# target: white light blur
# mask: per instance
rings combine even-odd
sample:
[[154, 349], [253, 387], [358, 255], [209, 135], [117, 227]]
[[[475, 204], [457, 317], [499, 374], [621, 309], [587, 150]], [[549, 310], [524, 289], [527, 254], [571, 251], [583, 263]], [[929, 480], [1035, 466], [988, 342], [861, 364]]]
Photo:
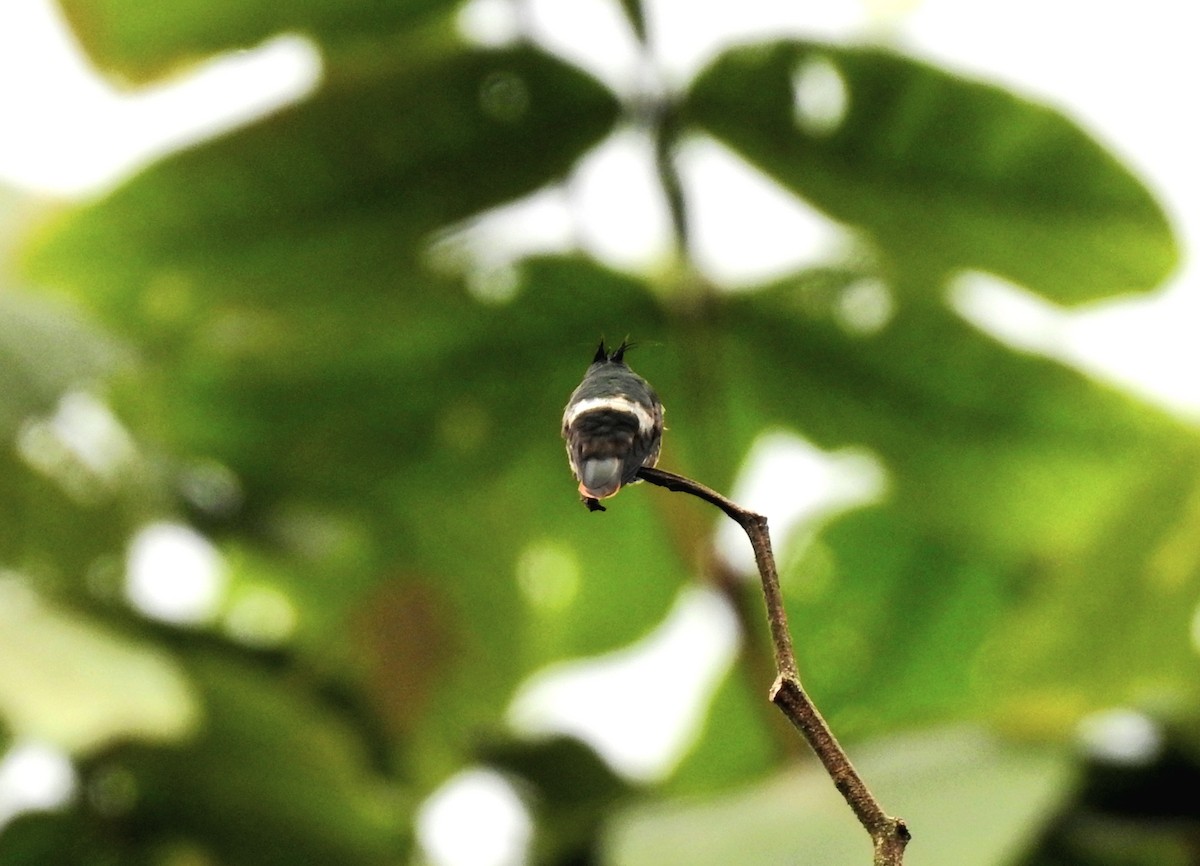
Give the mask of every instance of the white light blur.
[[125, 92], [99, 77], [81, 54], [59, 12], [50, 0], [5, 0], [0, 5], [0, 82], [0, 117], [4, 118], [5, 133], [0, 138], [0, 181], [31, 191], [72, 196], [103, 192], [151, 160], [183, 146], [245, 124], [267, 112], [299, 100], [312, 91], [321, 77], [321, 60], [313, 44], [299, 36], [283, 35], [251, 50], [228, 54], [202, 63], [188, 75]]
[[873, 334], [883, 329], [891, 319], [895, 312], [895, 302], [891, 291], [884, 281], [874, 278], [865, 278], [856, 281], [845, 287], [839, 296], [835, 310], [835, 315], [840, 324], [849, 332], [864, 335]]
[[515, 276], [515, 263], [523, 258], [541, 254], [565, 254], [578, 250], [575, 212], [564, 189], [560, 185], [542, 189], [516, 201], [488, 210], [449, 230], [434, 241], [427, 252], [427, 263], [436, 270], [453, 274], [466, 272], [481, 282], [468, 286], [479, 300], [494, 302], [509, 300], [516, 288], [510, 277]]
[[29, 418], [20, 426], [17, 437], [17, 452], [26, 463], [56, 481], [69, 493], [80, 501], [94, 501], [100, 493], [115, 489], [135, 463], [136, 451], [133, 440], [105, 403], [83, 391], [71, 391], [61, 397], [52, 415], [45, 419]]
[[732, 662], [737, 643], [737, 624], [725, 601], [713, 591], [694, 589], [685, 590], [664, 622], [652, 634], [628, 648], [593, 659], [561, 663], [534, 675], [519, 689], [508, 712], [509, 722], [520, 732], [533, 735], [566, 734], [576, 736], [596, 749], [617, 771], [635, 780], [650, 781], [666, 776], [698, 733], [708, 702]]
[[69, 392], [60, 399], [56, 412], [49, 422], [50, 429], [63, 445], [91, 472], [111, 483], [115, 483], [118, 475], [135, 459], [135, 447], [131, 436], [116, 418], [107, 405], [87, 392]]
[[968, 272], [957, 277], [950, 286], [948, 297], [950, 304], [964, 319], [1010, 346], [1029, 352], [1052, 352], [1063, 343], [1066, 316], [1063, 311], [1044, 299], [1020, 287], [986, 273]]
[[[877, 501], [886, 490], [887, 478], [881, 463], [867, 452], [854, 449], [825, 452], [793, 434], [780, 431], [763, 435], [753, 445], [734, 487], [732, 498], [741, 505], [768, 517], [777, 546], [776, 555], [781, 562], [787, 559], [786, 545], [798, 527], [830, 516], [840, 511]], [[716, 547], [723, 559], [739, 572], [749, 574], [756, 572], [753, 554], [744, 532], [731, 521], [722, 521], [717, 531]]]
[[517, 5], [509, 0], [469, 0], [459, 8], [456, 17], [456, 25], [460, 35], [468, 41], [487, 47], [499, 47], [511, 44], [519, 38], [521, 25]]
[[1009, 346], [1060, 360], [1095, 377], [1137, 392], [1181, 416], [1200, 422], [1200, 379], [1192, 372], [1200, 366], [1200, 342], [1195, 339], [1196, 323], [1200, 321], [1200, 293], [1188, 290], [1181, 284], [1167, 293], [1148, 298], [1126, 298], [1100, 303], [1078, 312], [1062, 308], [1027, 290], [992, 275], [972, 272], [961, 275], [950, 287], [949, 301], [956, 311], [969, 322]]
[[1119, 708], [1088, 715], [1080, 723], [1077, 735], [1090, 756], [1108, 763], [1135, 766], [1150, 763], [1159, 756], [1164, 746], [1164, 738], [1161, 730], [1155, 722], [1144, 714], [1130, 709]]
[[418, 811], [416, 822], [417, 838], [431, 866], [520, 866], [525, 863], [533, 830], [532, 821], [523, 803], [511, 785], [500, 775], [492, 771], [476, 768], [460, 772], [445, 783], [427, 799]]
[[48, 745], [32, 741], [17, 741], [0, 758], [0, 829], [20, 814], [31, 811], [53, 810], [66, 804], [77, 793], [78, 781], [73, 765], [65, 753]]
[[577, 212], [581, 245], [592, 255], [614, 267], [637, 271], [647, 271], [664, 262], [673, 250], [671, 221], [657, 178], [653, 145], [646, 132], [628, 128], [619, 130], [585, 157], [574, 172], [568, 188]]
[[210, 622], [214, 619], [223, 600], [228, 579], [225, 563], [219, 553], [207, 539], [187, 526], [171, 523], [151, 523], [139, 531], [131, 542], [127, 556], [126, 593], [133, 606], [148, 617], [176, 624], [197, 624]]
[[827, 58], [817, 56], [805, 60], [793, 71], [794, 117], [799, 129], [811, 135], [820, 136], [830, 135], [843, 123], [849, 108], [849, 96], [844, 78], [835, 64]]

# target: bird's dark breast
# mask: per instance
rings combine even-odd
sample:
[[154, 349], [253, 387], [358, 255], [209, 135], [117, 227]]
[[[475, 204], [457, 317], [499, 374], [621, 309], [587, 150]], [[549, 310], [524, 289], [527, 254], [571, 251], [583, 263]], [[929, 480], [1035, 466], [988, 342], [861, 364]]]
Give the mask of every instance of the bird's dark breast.
[[[631, 413], [608, 409], [596, 409], [584, 413], [575, 418], [571, 426], [572, 431], [576, 436], [592, 445], [600, 446], [607, 442], [616, 447], [611, 453], [627, 449], [638, 431], [638, 418]], [[585, 450], [585, 455], [596, 452]]]

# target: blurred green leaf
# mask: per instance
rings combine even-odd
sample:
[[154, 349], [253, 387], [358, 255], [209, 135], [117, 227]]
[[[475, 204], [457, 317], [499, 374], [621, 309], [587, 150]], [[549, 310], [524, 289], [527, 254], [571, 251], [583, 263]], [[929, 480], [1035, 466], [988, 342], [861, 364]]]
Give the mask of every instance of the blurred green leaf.
[[[318, 298], [346, 305], [342, 313], [411, 309], [417, 247], [434, 231], [557, 179], [612, 126], [617, 108], [611, 94], [581, 72], [531, 48], [500, 51], [461, 51], [447, 56], [398, 59], [388, 67], [331, 81], [312, 99], [226, 137], [175, 155], [152, 167], [97, 204], [67, 213], [26, 250], [26, 273], [41, 284], [83, 286], [126, 328], [138, 322], [158, 336], [150, 345], [179, 338], [177, 328], [203, 313], [215, 332], [209, 338], [228, 342], [255, 336], [258, 350], [270, 348], [270, 317], [251, 332], [235, 316], [247, 303], [291, 305]], [[426, 310], [437, 296], [422, 300]]]
[[1011, 351], [951, 313], [926, 305], [900, 307], [890, 322], [875, 334], [862, 334], [804, 312], [802, 292], [797, 285], [784, 284], [730, 303], [728, 354], [735, 357], [755, 395], [763, 423], [797, 430], [823, 448], [865, 445], [881, 457], [893, 481], [890, 492], [898, 506], [919, 519], [972, 545], [973, 555], [990, 556], [995, 550], [1053, 559], [1105, 538], [1123, 511], [1131, 489], [1163, 483], [1172, 493], [1156, 505], [1155, 520], [1169, 523], [1192, 487], [1191, 469], [1200, 465], [1200, 444], [1195, 431], [1052, 360]]
[[400, 819], [414, 804], [400, 786], [377, 775], [367, 762], [358, 731], [300, 683], [269, 675], [255, 664], [234, 660], [229, 652], [214, 653], [187, 639], [172, 641], [202, 695], [204, 711], [199, 733], [166, 747], [124, 743], [88, 759], [80, 769], [85, 796], [76, 800], [64, 814], [26, 814], [0, 835], [0, 863], [67, 862], [98, 864], [211, 861], [240, 866], [293, 863], [391, 864], [401, 861], [409, 843], [407, 823]]
[[70, 863], [79, 866], [152, 866], [160, 862], [161, 852], [145, 849], [135, 842], [115, 840], [88, 820], [82, 809], [76, 807], [66, 811], [25, 813], [17, 817], [0, 832], [0, 863], [4, 866], [23, 866], [34, 863]]
[[370, 0], [304, 0], [283, 4], [270, 0], [189, 0], [149, 6], [128, 0], [58, 0], [74, 32], [93, 61], [102, 68], [133, 82], [143, 82], [214, 53], [248, 48], [275, 34], [298, 31], [327, 43], [375, 37], [409, 28], [436, 13], [447, 13], [455, 4], [446, 0], [401, 0], [384, 4]]
[[[905, 308], [877, 334], [855, 333], [818, 313], [804, 280], [731, 299], [724, 315], [728, 337], [719, 347], [724, 366], [738, 377], [759, 429], [795, 430], [826, 449], [863, 445], [882, 458], [890, 479], [884, 504], [836, 518], [811, 539], [775, 538], [804, 682], [840, 735], [852, 741], [915, 725], [985, 717], [1009, 729], [1060, 740], [1069, 737], [1082, 714], [1117, 703], [1180, 703], [1196, 699], [1191, 619], [1200, 582], [1200, 546], [1194, 541], [1200, 444], [1194, 431], [1049, 360], [1012, 353], [952, 315], [928, 306]], [[753, 695], [744, 711], [730, 700], [744, 688], [736, 671], [713, 705], [710, 723], [673, 785], [695, 792], [761, 771], [771, 752], [764, 744], [763, 704]], [[763, 603], [754, 581], [743, 590], [753, 608]]]
[[[909, 850], [926, 866], [1004, 865], [1037, 830], [1040, 818], [1064, 793], [1071, 778], [1063, 754], [1002, 745], [969, 730], [945, 729], [875, 745], [851, 756], [876, 795], [910, 825], [914, 838]], [[812, 767], [788, 772], [723, 797], [700, 802], [685, 800], [638, 807], [625, 812], [612, 826], [603, 862], [613, 866], [739, 864], [747, 865], [810, 862], [838, 866], [865, 863], [870, 856], [870, 841], [822, 770]]]
[[805, 683], [843, 737], [854, 738], [934, 722], [975, 717], [986, 703], [978, 694], [1010, 694], [1022, 688], [1020, 680], [991, 685], [980, 683], [979, 651], [1020, 594], [1018, 578], [1003, 560], [975, 554], [954, 537], [916, 530], [902, 508], [878, 507], [847, 515], [822, 532], [817, 549], [795, 559], [784, 571], [789, 612], [798, 623], [807, 623], [806, 638], [797, 649]]
[[229, 655], [185, 650], [187, 668], [204, 698], [204, 725], [196, 736], [176, 745], [158, 747], [127, 745], [97, 757], [83, 770], [95, 809], [93, 819], [119, 836], [134, 835], [155, 846], [183, 838], [222, 863], [261, 866], [290, 863], [394, 864], [404, 853], [408, 829], [398, 817], [413, 805], [399, 786], [377, 775], [370, 767], [357, 732], [300, 684], [275, 677]]
[[686, 117], [745, 156], [749, 161], [835, 219], [866, 231], [879, 245], [906, 288], [941, 291], [941, 278], [954, 269], [969, 268], [996, 273], [1057, 301], [1070, 304], [1156, 287], [1175, 266], [1179, 256], [1164, 214], [1148, 191], [1120, 162], [1062, 114], [991, 85], [970, 81], [883, 49], [788, 41], [737, 48], [719, 57], [694, 83], [686, 103]]
[[[218, 345], [159, 352], [157, 372], [123, 397], [126, 406], [162, 406], [150, 423], [174, 453], [205, 455], [230, 468], [248, 492], [245, 510], [215, 529], [243, 541], [227, 550], [234, 567], [234, 593], [266, 586], [284, 592], [297, 611], [297, 640], [304, 653], [339, 676], [352, 671], [397, 732], [410, 736], [419, 776], [428, 784], [447, 774], [481, 729], [495, 726], [516, 683], [551, 660], [603, 652], [641, 636], [661, 619], [687, 575], [686, 559], [661, 541], [662, 526], [645, 497], [627, 496], [619, 513], [598, 521], [578, 503], [558, 435], [561, 406], [586, 366], [593, 348], [578, 335], [597, 333], [596, 309], [614, 325], [641, 322], [638, 333], [655, 333], [658, 313], [638, 283], [578, 260], [526, 262], [514, 300], [499, 306], [483, 306], [455, 284], [429, 278], [429, 318], [382, 318], [365, 330], [358, 315], [316, 317], [287, 303], [271, 310], [295, 352], [291, 364], [266, 351], [226, 358]], [[670, 354], [647, 349], [648, 374]], [[345, 646], [347, 625], [359, 639]], [[674, 361], [659, 379], [670, 383]], [[426, 530], [435, 514], [439, 532]]]
[[127, 739], [172, 740], [186, 735], [195, 725], [200, 711], [186, 676], [174, 659], [157, 646], [135, 641], [104, 626], [51, 606], [15, 577], [0, 578], [0, 712], [16, 734], [50, 743], [73, 753], [86, 753], [115, 741]]

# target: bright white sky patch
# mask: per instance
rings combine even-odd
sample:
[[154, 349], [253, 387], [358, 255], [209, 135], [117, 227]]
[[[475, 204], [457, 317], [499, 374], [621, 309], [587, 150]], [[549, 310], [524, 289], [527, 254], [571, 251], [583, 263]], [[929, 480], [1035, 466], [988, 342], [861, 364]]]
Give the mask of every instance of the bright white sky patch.
[[693, 0], [653, 0], [646, 5], [654, 45], [672, 85], [680, 88], [730, 44], [787, 37], [844, 39], [851, 34], [860, 31], [870, 22], [864, 4], [855, 0], [829, 0], [819, 3], [799, 3], [786, 0], [741, 0], [731, 3], [698, 3]]
[[93, 193], [108, 188], [152, 158], [245, 123], [266, 112], [295, 101], [312, 91], [320, 77], [320, 58], [312, 44], [296, 36], [282, 36], [252, 50], [212, 59], [185, 77], [125, 93], [97, 77], [78, 50], [50, 0], [3, 0], [0, 5], [0, 114], [5, 134], [0, 135], [0, 181], [34, 191], [72, 195]]
[[[848, 508], [866, 504], [881, 498], [886, 486], [886, 475], [879, 462], [867, 453], [848, 449], [836, 452], [822, 451], [794, 434], [777, 432], [763, 435], [754, 444], [734, 488], [732, 498], [744, 507], [768, 516], [778, 562], [786, 559], [782, 546], [798, 526]], [[717, 550], [726, 561], [741, 573], [757, 573], [752, 550], [743, 530], [731, 521], [722, 520], [717, 531]]]
[[1170, 292], [1150, 298], [1124, 298], [1093, 304], [1081, 313], [1062, 308], [1027, 290], [988, 274], [968, 273], [955, 280], [949, 296], [953, 309], [977, 327], [1012, 347], [1052, 357], [1150, 398], [1188, 418], [1200, 421], [1200, 378], [1193, 374], [1200, 365], [1200, 342], [1196, 338], [1196, 327], [1200, 320], [1200, 294], [1178, 283]]
[[627, 648], [601, 657], [560, 664], [536, 674], [519, 689], [508, 714], [510, 722], [523, 734], [571, 734], [591, 744], [617, 770], [634, 779], [651, 780], [663, 776], [675, 764], [697, 731], [708, 701], [734, 657], [737, 629], [732, 614], [720, 596], [707, 590], [685, 589], [667, 619], [648, 637]]
[[750, 286], [786, 275], [844, 246], [847, 235], [843, 229], [771, 180], [716, 140], [698, 135], [684, 140], [679, 153], [679, 168], [687, 198], [697, 267], [709, 278], [727, 287]]
[[591, 73], [620, 93], [629, 93], [639, 86], [641, 77], [637, 43], [632, 30], [617, 3], [610, 0], [527, 0], [521, 4], [538, 43]]
[[633, 270], [651, 270], [673, 251], [669, 213], [658, 183], [652, 141], [644, 132], [629, 128], [619, 130], [583, 159], [574, 173], [568, 187], [573, 203], [577, 205], [581, 244], [593, 255], [616, 266]]
[[[560, 185], [539, 190], [521, 199], [486, 211], [444, 233], [432, 243], [428, 251], [428, 263], [436, 270], [454, 273], [473, 270], [485, 274], [511, 269], [514, 262], [524, 257], [542, 254], [566, 254], [578, 249], [575, 227], [575, 215], [565, 190]], [[488, 295], [483, 299], [506, 300]]]
[[470, 0], [461, 6], [458, 12], [456, 22], [460, 34], [469, 41], [482, 45], [493, 47], [505, 46], [515, 41], [520, 35], [520, 24], [517, 6], [509, 0]]

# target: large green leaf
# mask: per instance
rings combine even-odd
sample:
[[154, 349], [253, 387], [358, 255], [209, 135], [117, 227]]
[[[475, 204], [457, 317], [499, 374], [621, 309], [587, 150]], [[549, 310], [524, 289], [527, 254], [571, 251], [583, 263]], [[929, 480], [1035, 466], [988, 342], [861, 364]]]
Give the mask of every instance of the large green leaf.
[[273, 0], [189, 0], [149, 6], [129, 0], [59, 0], [60, 6], [89, 56], [102, 68], [133, 81], [144, 81], [216, 52], [248, 48], [277, 33], [300, 31], [326, 42], [377, 37], [405, 29], [436, 12], [449, 10], [454, 4], [451, 0], [404, 0], [382, 3], [372, 0], [302, 0], [283, 4]]
[[[140, 436], [184, 461], [168, 467], [183, 476], [192, 458], [215, 459], [233, 472], [245, 494], [244, 508], [213, 531], [239, 541], [229, 548], [241, 588], [281, 590], [296, 607], [299, 645], [318, 663], [367, 687], [377, 708], [392, 708], [397, 733], [412, 735], [419, 776], [428, 784], [454, 769], [479, 726], [497, 725], [514, 685], [547, 660], [612, 648], [649, 630], [667, 608], [686, 573], [669, 547], [643, 557], [655, 524], [644, 516], [589, 525], [572, 489], [557, 431], [559, 412], [607, 321], [612, 334], [640, 319], [647, 334], [655, 311], [640, 285], [579, 263], [531, 269], [515, 303], [492, 309], [471, 296], [461, 283], [421, 269], [422, 240], [447, 224], [554, 180], [613, 123], [613, 97], [588, 78], [541, 53], [520, 49], [398, 61], [380, 72], [339, 77], [316, 99], [249, 129], [163, 161], [97, 205], [67, 215], [35, 244], [26, 269], [38, 281], [68, 287], [143, 350], [142, 365], [121, 381], [114, 395]], [[414, 638], [376, 629], [377, 643], [344, 640], [347, 625], [368, 618], [377, 587], [409, 587], [381, 596], [421, 635], [441, 637], [414, 655]], [[399, 658], [439, 675], [411, 685], [417, 700], [396, 711], [403, 688], [386, 665]], [[662, 575], [645, 582], [647, 565]], [[428, 531], [435, 514], [442, 533]]]
[[960, 321], [926, 306], [910, 310], [875, 337], [855, 338], [782, 314], [766, 294], [745, 305], [746, 329], [773, 358], [770, 377], [759, 377], [763, 408], [824, 445], [866, 444], [882, 457], [893, 478], [886, 512], [842, 520], [823, 537], [837, 563], [822, 589], [805, 588], [800, 574], [795, 592], [816, 605], [802, 614], [810, 629], [830, 629], [828, 641], [813, 636], [811, 646], [835, 647], [837, 634], [855, 643], [877, 673], [848, 676], [833, 650], [812, 675], [840, 680], [846, 703], [862, 705], [859, 677], [872, 676], [880, 704], [870, 716], [883, 723], [890, 702], [915, 718], [936, 707], [1036, 712], [1035, 694], [1052, 714], [1036, 724], [1060, 734], [1083, 712], [1112, 701], [1139, 701], [1153, 694], [1191, 699], [1195, 666], [1188, 599], [1200, 588], [1200, 552], [1186, 538], [1200, 476], [1200, 445], [1196, 433], [1045, 359], [1013, 354]]
[[[411, 278], [419, 243], [436, 230], [559, 178], [613, 124], [616, 108], [613, 97], [594, 80], [538, 51], [519, 48], [505, 51], [470, 51], [432, 58], [401, 58], [377, 70], [333, 80], [313, 99], [224, 138], [165, 159], [95, 205], [65, 214], [27, 253], [27, 273], [43, 284], [70, 284], [107, 297], [108, 313], [119, 316], [124, 327], [142, 320], [165, 340], [178, 336], [167, 329], [200, 314], [219, 326], [223, 309], [315, 297], [336, 300], [361, 317], [390, 295], [404, 312], [403, 277]], [[219, 337], [245, 336], [235, 320]], [[268, 334], [256, 333], [259, 348]]]
[[[501, 306], [482, 305], [458, 285], [431, 277], [407, 287], [416, 316], [383, 319], [364, 329], [361, 316], [337, 307], [338, 295], [274, 303], [269, 310], [294, 362], [281, 364], [275, 350], [232, 355], [203, 341], [162, 349], [122, 400], [132, 407], [160, 406], [144, 429], [176, 454], [208, 456], [233, 470], [246, 492], [245, 509], [213, 530], [229, 539], [237, 593], [265, 586], [283, 592], [297, 608], [300, 648], [335, 676], [356, 678], [397, 735], [408, 736], [419, 776], [427, 783], [444, 776], [470, 748], [477, 731], [496, 726], [516, 683], [551, 660], [609, 650], [645, 633], [662, 617], [685, 578], [689, 558], [663, 542], [662, 525], [647, 499], [629, 493], [611, 515], [592, 516], [578, 503], [558, 434], [561, 406], [589, 362], [591, 335], [633, 324], [641, 335], [657, 333], [660, 313], [640, 284], [578, 260], [527, 262], [514, 300]], [[668, 351], [645, 350], [646, 374], [676, 390], [672, 370], [686, 370]]]
[[729, 354], [735, 353], [764, 421], [796, 429], [824, 448], [864, 444], [880, 455], [894, 479], [892, 494], [898, 504], [920, 519], [981, 546], [981, 556], [996, 548], [1051, 559], [1085, 548], [1108, 535], [1133, 490], [1162, 483], [1174, 491], [1158, 503], [1153, 518], [1160, 528], [1171, 524], [1176, 508], [1187, 494], [1200, 452], [1195, 431], [1054, 361], [1010, 351], [949, 312], [927, 305], [902, 307], [891, 322], [877, 334], [861, 335], [803, 311], [802, 284], [784, 284], [731, 304]]
[[[696, 81], [685, 104], [685, 118], [731, 145], [759, 168], [836, 219], [866, 232], [877, 242], [904, 284], [940, 291], [939, 277], [956, 268], [991, 271], [1066, 304], [1155, 287], [1174, 267], [1179, 256], [1163, 212], [1143, 185], [1118, 161], [1064, 115], [988, 84], [970, 81], [886, 50], [789, 41], [738, 48], [719, 57]], [[805, 79], [825, 85], [811, 107]], [[844, 114], [836, 102], [839, 89], [844, 96]]]

